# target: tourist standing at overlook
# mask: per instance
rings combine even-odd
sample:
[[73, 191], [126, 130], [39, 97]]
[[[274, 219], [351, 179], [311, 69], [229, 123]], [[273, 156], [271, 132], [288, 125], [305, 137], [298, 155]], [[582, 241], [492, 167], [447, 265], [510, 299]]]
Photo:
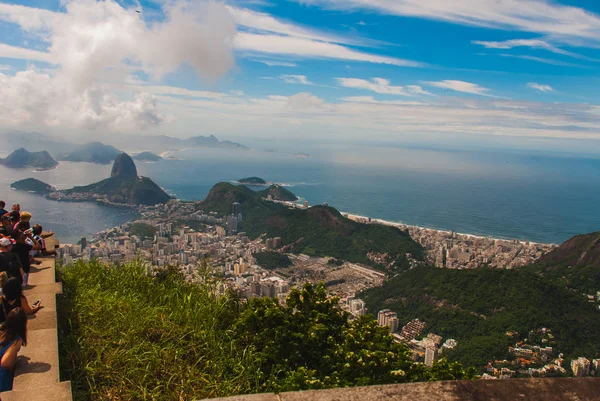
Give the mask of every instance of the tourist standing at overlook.
[[25, 346], [27, 341], [27, 318], [25, 312], [20, 308], [14, 308], [8, 315], [5, 322], [0, 327], [0, 392], [11, 391], [13, 387], [14, 371], [18, 354], [22, 346]]
[[12, 212], [15, 212], [20, 213], [21, 210], [20, 205], [21, 204], [13, 204], [12, 207]]
[[0, 216], [2, 216], [8, 213], [9, 212], [5, 210], [6, 204], [4, 201], [0, 200]]

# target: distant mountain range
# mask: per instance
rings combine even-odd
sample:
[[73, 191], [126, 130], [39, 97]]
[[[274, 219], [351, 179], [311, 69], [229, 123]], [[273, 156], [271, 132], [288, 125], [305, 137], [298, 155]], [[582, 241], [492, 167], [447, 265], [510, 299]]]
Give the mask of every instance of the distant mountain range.
[[197, 136], [184, 139], [167, 136], [148, 136], [126, 135], [114, 136], [104, 135], [101, 142], [94, 142], [85, 144], [69, 142], [62, 139], [39, 133], [31, 132], [15, 131], [0, 135], [4, 150], [11, 151], [22, 148], [26, 149], [30, 152], [46, 151], [58, 161], [88, 162], [106, 164], [113, 162], [116, 156], [121, 153], [121, 149], [139, 149], [141, 143], [146, 151], [160, 153], [167, 151], [174, 151], [193, 148], [219, 148], [237, 150], [249, 150], [246, 146], [230, 141], [221, 141], [214, 136]]
[[31, 167], [39, 169], [50, 169], [56, 167], [59, 163], [46, 151], [34, 152], [30, 152], [23, 148], [19, 148], [10, 154], [9, 156], [4, 159], [0, 159], [0, 164], [13, 168], [20, 168]]
[[79, 162], [85, 162], [101, 164], [109, 164], [115, 161], [115, 158], [122, 152], [110, 145], [105, 145], [99, 142], [94, 142], [88, 144], [82, 145], [69, 152], [57, 156], [58, 160], [62, 161]]

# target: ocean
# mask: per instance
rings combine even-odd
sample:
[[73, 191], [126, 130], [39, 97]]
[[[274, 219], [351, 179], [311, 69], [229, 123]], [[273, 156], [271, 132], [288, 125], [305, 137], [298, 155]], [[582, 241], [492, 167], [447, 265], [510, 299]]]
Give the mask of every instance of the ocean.
[[[341, 211], [419, 226], [493, 237], [551, 243], [560, 243], [577, 234], [600, 230], [600, 157], [509, 151], [470, 151], [396, 147], [392, 146], [324, 145], [276, 145], [266, 143], [261, 145], [264, 150], [241, 151], [221, 149], [197, 149], [169, 153], [182, 160], [165, 160], [155, 163], [136, 163], [140, 174], [151, 178], [173, 196], [186, 200], [202, 200], [217, 181], [232, 181], [249, 176], [258, 176], [268, 181], [284, 185], [311, 204], [327, 203]], [[12, 191], [9, 183], [32, 176], [59, 188], [91, 183], [109, 176], [111, 166], [63, 162], [55, 169], [43, 172], [10, 169], [0, 166], [0, 199], [7, 201], [7, 207], [16, 202], [34, 214], [34, 220], [53, 230], [63, 243], [75, 242], [84, 236], [90, 237], [96, 232], [125, 222], [136, 217], [135, 212], [87, 203], [62, 203], [49, 201], [40, 196]], [[310, 155], [294, 155], [300, 152]]]

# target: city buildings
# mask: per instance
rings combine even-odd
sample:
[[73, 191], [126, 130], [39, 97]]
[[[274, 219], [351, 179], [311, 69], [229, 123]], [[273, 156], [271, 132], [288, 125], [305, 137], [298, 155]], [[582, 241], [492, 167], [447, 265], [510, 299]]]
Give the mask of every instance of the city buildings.
[[571, 362], [571, 369], [573, 373], [573, 376], [580, 377], [584, 376], [588, 376], [590, 372], [591, 362], [587, 358], [583, 357], [579, 357]]

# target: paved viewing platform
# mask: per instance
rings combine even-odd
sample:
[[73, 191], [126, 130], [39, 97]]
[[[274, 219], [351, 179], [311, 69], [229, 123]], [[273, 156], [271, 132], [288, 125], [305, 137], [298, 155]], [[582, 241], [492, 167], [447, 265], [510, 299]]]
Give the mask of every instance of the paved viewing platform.
[[[23, 292], [31, 305], [39, 298], [42, 302], [42, 307], [36, 314], [28, 316], [27, 346], [22, 347], [17, 360], [13, 387], [13, 391], [0, 393], [1, 401], [72, 401], [70, 382], [60, 382], [58, 342], [56, 296], [62, 293], [62, 284], [56, 282], [55, 261], [53, 257], [38, 258], [43, 263], [31, 266], [29, 285]], [[57, 242], [49, 237], [46, 242], [48, 248], [52, 250]]]

